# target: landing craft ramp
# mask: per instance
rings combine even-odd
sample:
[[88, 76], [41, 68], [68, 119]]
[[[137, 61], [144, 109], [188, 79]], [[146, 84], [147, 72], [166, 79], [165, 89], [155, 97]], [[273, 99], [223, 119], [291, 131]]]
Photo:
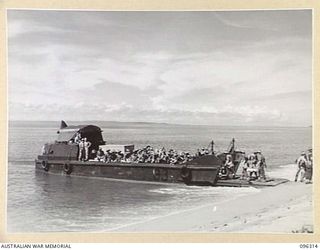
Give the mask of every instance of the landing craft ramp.
[[232, 179], [222, 180], [218, 180], [216, 186], [238, 187], [270, 187], [285, 183], [289, 181], [289, 180], [281, 178], [271, 178], [264, 181], [258, 180], [249, 181], [247, 180], [243, 180], [239, 178], [237, 179]]

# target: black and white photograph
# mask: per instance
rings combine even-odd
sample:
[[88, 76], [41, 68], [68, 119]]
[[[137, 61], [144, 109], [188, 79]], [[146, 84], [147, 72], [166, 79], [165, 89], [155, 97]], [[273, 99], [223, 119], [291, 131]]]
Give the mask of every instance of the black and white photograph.
[[6, 213], [6, 229], [8, 233], [54, 233], [58, 232], [103, 233], [115, 232], [126, 233], [255, 233], [314, 234], [313, 155], [313, 9], [198, 10], [134, 10], [83, 10], [7, 9], [7, 57], [8, 141]]

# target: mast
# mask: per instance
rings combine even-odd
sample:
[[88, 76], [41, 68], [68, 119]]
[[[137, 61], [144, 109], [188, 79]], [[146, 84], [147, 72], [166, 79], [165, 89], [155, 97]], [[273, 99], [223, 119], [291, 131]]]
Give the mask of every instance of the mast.
[[214, 143], [213, 139], [210, 143], [211, 149], [211, 154], [214, 155]]
[[236, 139], [232, 138], [229, 149], [229, 153], [233, 153], [233, 152], [235, 148], [235, 140]]

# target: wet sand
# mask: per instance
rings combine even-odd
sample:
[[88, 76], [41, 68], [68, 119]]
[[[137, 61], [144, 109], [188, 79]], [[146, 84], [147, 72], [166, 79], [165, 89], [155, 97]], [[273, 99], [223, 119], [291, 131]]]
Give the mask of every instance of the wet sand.
[[173, 214], [131, 225], [119, 228], [113, 231], [128, 232], [267, 232], [278, 233], [311, 232], [313, 228], [312, 184], [289, 182], [275, 187], [262, 188], [259, 192], [220, 203], [200, 207], [187, 211], [173, 211]]

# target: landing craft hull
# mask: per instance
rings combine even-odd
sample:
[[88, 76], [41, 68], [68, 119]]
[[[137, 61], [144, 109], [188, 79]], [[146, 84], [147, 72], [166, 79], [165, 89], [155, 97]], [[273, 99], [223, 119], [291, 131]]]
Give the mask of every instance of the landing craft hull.
[[109, 163], [90, 161], [86, 162], [62, 160], [49, 160], [45, 161], [38, 158], [35, 162], [37, 170], [49, 173], [70, 176], [97, 177], [102, 178], [106, 178], [126, 180], [167, 183], [181, 183], [195, 185], [215, 185], [218, 178], [219, 166], [201, 165], [177, 165], [148, 163]]
[[[101, 128], [94, 125], [85, 125], [69, 126], [62, 120], [57, 140], [53, 143], [46, 143], [42, 149], [42, 155], [39, 155], [35, 161], [36, 169], [44, 172], [68, 176], [77, 176], [139, 181], [166, 183], [182, 183], [194, 185], [208, 185], [231, 186], [272, 186], [282, 182], [282, 180], [276, 180], [266, 185], [262, 183], [244, 182], [235, 175], [238, 169], [240, 163], [244, 158], [245, 153], [240, 151], [235, 150], [235, 141], [233, 138], [226, 153], [214, 155], [214, 141], [210, 142], [211, 150], [203, 153], [199, 153], [196, 157], [192, 157], [185, 155], [181, 161], [174, 159], [178, 162], [187, 162], [174, 165], [169, 164], [147, 163], [107, 163], [94, 161], [82, 162], [76, 160], [81, 158], [81, 153], [86, 141], [86, 149], [93, 154], [89, 159], [95, 159], [94, 151], [101, 150], [107, 155], [106, 159], [110, 159], [110, 154], [117, 152], [116, 159], [120, 156], [124, 159], [134, 153], [134, 145], [107, 145], [103, 139]], [[230, 156], [234, 167], [229, 169], [224, 164]], [[143, 149], [147, 155], [149, 150], [154, 150], [149, 146]], [[230, 172], [233, 179], [230, 180]], [[219, 171], [221, 176], [219, 181]]]

